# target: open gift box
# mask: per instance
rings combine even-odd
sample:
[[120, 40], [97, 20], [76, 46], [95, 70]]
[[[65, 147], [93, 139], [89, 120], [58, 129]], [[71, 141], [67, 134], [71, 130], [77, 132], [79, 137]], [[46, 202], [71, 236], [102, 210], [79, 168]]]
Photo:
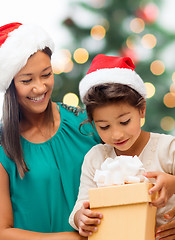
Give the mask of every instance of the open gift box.
[[149, 204], [155, 197], [155, 195], [149, 195], [148, 190], [152, 187], [152, 183], [144, 182], [142, 183], [138, 183], [128, 184], [113, 186], [89, 189], [89, 194], [90, 208], [95, 211], [101, 212], [103, 214], [103, 218], [100, 225], [98, 227], [98, 231], [93, 233], [88, 239], [91, 240], [151, 240], [155, 240], [155, 236], [156, 214], [157, 208]]

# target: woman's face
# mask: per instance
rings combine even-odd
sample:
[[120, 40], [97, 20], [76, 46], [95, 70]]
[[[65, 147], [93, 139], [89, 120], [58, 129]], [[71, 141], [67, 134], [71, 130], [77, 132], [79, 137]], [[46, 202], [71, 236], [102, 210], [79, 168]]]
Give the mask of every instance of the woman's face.
[[45, 111], [47, 107], [53, 89], [54, 81], [53, 72], [52, 70], [50, 57], [46, 54], [40, 51], [38, 51], [28, 59], [27, 63], [18, 73], [14, 78], [14, 82], [16, 90], [18, 101], [23, 112], [24, 113], [41, 113]]
[[116, 152], [120, 152], [120, 154], [131, 154], [130, 151], [136, 142], [140, 135], [141, 131], [141, 118], [145, 118], [145, 107], [143, 110], [139, 110], [136, 108], [126, 103], [115, 103], [107, 105], [101, 107], [97, 107], [93, 112], [93, 118], [97, 131], [103, 142], [107, 143], [115, 148]]

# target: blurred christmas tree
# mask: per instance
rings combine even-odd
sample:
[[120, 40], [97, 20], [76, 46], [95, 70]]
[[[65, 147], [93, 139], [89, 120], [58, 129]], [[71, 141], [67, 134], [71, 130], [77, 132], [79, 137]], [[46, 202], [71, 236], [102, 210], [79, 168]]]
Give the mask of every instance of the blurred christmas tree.
[[[55, 76], [55, 85], [52, 97], [54, 101], [61, 101], [72, 98], [70, 105], [73, 105], [73, 98], [76, 101], [75, 105], [78, 104], [78, 88], [79, 82], [86, 73], [94, 56], [100, 53], [117, 56], [130, 56], [133, 60], [136, 66], [136, 71], [142, 78], [146, 85], [148, 97], [147, 102], [147, 109], [146, 120], [143, 126], [144, 130], [156, 132], [173, 133], [175, 126], [174, 116], [175, 112], [175, 59], [172, 53], [175, 52], [175, 35], [161, 26], [158, 20], [162, 1], [152, 1], [128, 0], [124, 1], [116, 0], [100, 0], [82, 1], [72, 2], [71, 7], [73, 10], [63, 23], [68, 33], [69, 43], [65, 44], [64, 49], [61, 50], [54, 68]], [[83, 106], [80, 101], [79, 106]], [[71, 94], [65, 95], [68, 93], [75, 93]]]

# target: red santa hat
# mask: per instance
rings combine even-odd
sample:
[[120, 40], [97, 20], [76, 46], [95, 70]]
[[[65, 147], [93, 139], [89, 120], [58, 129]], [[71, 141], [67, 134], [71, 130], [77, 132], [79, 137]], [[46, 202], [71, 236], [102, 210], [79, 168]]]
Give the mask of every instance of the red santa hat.
[[23, 24], [15, 22], [0, 27], [0, 91], [5, 92], [8, 88], [10, 86], [11, 82], [16, 74], [24, 67], [27, 62], [28, 58], [33, 54], [39, 50], [43, 50], [47, 46], [53, 52], [54, 48], [54, 44], [52, 40], [48, 34], [39, 26], [32, 24]]
[[79, 88], [80, 96], [83, 102], [83, 99], [88, 90], [92, 87], [96, 85], [107, 83], [118, 83], [122, 84], [127, 85], [138, 92], [139, 94], [145, 98], [146, 98], [146, 89], [143, 81], [138, 74], [134, 71], [135, 67], [130, 57], [121, 57], [107, 56], [103, 54], [99, 54], [94, 58], [88, 71], [85, 77], [80, 81]]

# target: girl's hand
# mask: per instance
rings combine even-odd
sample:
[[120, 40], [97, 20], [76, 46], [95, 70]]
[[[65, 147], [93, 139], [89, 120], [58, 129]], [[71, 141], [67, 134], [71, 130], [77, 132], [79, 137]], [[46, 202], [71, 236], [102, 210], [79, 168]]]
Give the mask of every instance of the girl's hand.
[[152, 203], [152, 205], [160, 208], [165, 206], [168, 200], [175, 192], [175, 176], [162, 172], [154, 171], [156, 172], [148, 172], [143, 174], [145, 177], [150, 178], [155, 178], [156, 180], [155, 186], [150, 189], [149, 192], [151, 194], [156, 193], [154, 192], [159, 192], [159, 197], [155, 200]]
[[[156, 239], [163, 240], [171, 240], [175, 239], [175, 220], [174, 220], [170, 221], [170, 222], [163, 225], [162, 225], [156, 229]], [[175, 218], [175, 208], [173, 208], [173, 209], [164, 215], [164, 216], [166, 219], [170, 219], [171, 220], [174, 216]]]
[[97, 231], [97, 225], [99, 225], [101, 221], [102, 216], [103, 217], [101, 213], [93, 211], [89, 209], [90, 207], [90, 203], [87, 201], [83, 203], [83, 205], [80, 210], [76, 212], [74, 219], [75, 217], [75, 222], [79, 230], [79, 234], [82, 236], [86, 237], [90, 235], [92, 235], [92, 233]]

